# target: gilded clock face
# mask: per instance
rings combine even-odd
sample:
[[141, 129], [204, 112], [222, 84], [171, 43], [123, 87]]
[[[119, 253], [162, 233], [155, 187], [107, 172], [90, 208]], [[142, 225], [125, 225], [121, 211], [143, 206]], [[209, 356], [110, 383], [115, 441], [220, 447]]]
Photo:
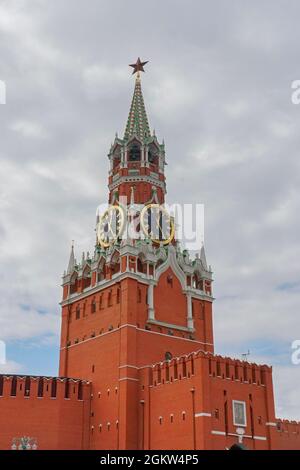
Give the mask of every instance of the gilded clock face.
[[149, 204], [142, 209], [140, 217], [141, 227], [145, 236], [152, 239], [156, 243], [166, 245], [170, 243], [173, 239], [175, 234], [175, 227], [174, 222], [172, 218], [166, 209], [162, 206], [158, 204]]
[[99, 244], [104, 248], [106, 248], [117, 241], [117, 239], [121, 237], [124, 228], [125, 220], [124, 210], [120, 206], [114, 205], [108, 208], [101, 217], [98, 224], [97, 229], [97, 239]]

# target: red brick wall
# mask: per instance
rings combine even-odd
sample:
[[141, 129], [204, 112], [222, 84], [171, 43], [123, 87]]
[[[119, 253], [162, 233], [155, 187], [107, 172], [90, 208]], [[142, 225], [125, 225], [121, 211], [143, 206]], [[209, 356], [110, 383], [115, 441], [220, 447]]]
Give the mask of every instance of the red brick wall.
[[[250, 449], [264, 449], [275, 448], [277, 444], [277, 434], [273, 435], [275, 427], [271, 427], [267, 424], [275, 421], [274, 408], [271, 415], [268, 405], [270, 390], [265, 376], [272, 373], [269, 367], [248, 364], [226, 358], [198, 353], [179, 360], [172, 360], [169, 366], [165, 363], [142, 371], [140, 375], [142, 383], [146, 384], [148, 379], [150, 387], [140, 388], [140, 399], [144, 401], [141, 413], [140, 422], [144, 421], [144, 432], [138, 441], [141, 447], [143, 439], [146, 448], [161, 449], [169, 448], [174, 449], [197, 449], [225, 449], [239, 440], [236, 434], [236, 426], [233, 422], [232, 400], [244, 401], [246, 405], [247, 426], [245, 428], [244, 444]], [[233, 374], [236, 364], [238, 368], [238, 380]], [[244, 374], [248, 372], [251, 376], [245, 381]], [[216, 363], [219, 363], [217, 368], [220, 375], [216, 374]], [[256, 372], [253, 376], [254, 384], [252, 377], [253, 367]], [[263, 383], [259, 380], [263, 375]]]
[[25, 378], [18, 378], [16, 386], [16, 396], [11, 396], [12, 386], [12, 377], [3, 377], [3, 391], [0, 397], [0, 449], [10, 449], [13, 437], [19, 438], [25, 436], [37, 438], [38, 448], [42, 450], [53, 449], [88, 449], [89, 443], [90, 384], [82, 384], [82, 400], [78, 398], [78, 392], [79, 382], [69, 382], [69, 398], [65, 398], [66, 383], [57, 380], [56, 397], [51, 397], [52, 379], [44, 379], [44, 389], [42, 397], [38, 397], [38, 388], [39, 378], [30, 378], [30, 395], [25, 397]]
[[277, 449], [282, 450], [289, 450], [300, 449], [300, 423], [295, 421], [281, 420], [277, 420]]

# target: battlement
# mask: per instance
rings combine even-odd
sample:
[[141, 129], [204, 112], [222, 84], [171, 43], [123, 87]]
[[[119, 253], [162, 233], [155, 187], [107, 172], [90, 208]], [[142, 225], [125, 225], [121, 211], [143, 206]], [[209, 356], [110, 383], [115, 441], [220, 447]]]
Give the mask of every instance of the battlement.
[[266, 382], [266, 373], [272, 373], [272, 368], [266, 365], [259, 365], [257, 364], [212, 354], [212, 353], [201, 350], [192, 353], [152, 365], [152, 376], [151, 385], [155, 385], [171, 382], [178, 379], [189, 378], [201, 371], [199, 361], [205, 359], [208, 372], [210, 377], [258, 385], [259, 386], [264, 386]]
[[260, 385], [265, 385], [266, 380], [266, 373], [272, 373], [272, 367], [268, 366], [265, 364], [260, 365], [256, 363], [251, 363], [247, 361], [242, 361], [238, 359], [231, 358], [218, 355], [210, 355], [209, 359], [209, 376], [225, 379], [235, 380], [246, 383]]
[[56, 377], [34, 376], [2, 375], [0, 375], [0, 398], [15, 397], [28, 399], [29, 398], [36, 398], [63, 399], [77, 401], [89, 397], [88, 391], [90, 387], [90, 382], [72, 378]]
[[88, 448], [88, 438], [90, 403], [90, 382], [72, 378], [58, 377], [7, 375], [0, 375], [0, 404], [2, 404], [0, 418], [1, 433], [0, 440], [1, 449], [10, 449], [15, 436], [35, 436], [40, 450], [55, 449], [61, 450], [66, 449], [80, 450]]
[[277, 448], [283, 450], [292, 450], [299, 449], [300, 443], [300, 422], [283, 419], [276, 419], [277, 439]]
[[298, 421], [292, 421], [284, 419], [277, 419], [276, 421], [277, 429], [279, 432], [293, 434], [300, 434], [300, 422]]

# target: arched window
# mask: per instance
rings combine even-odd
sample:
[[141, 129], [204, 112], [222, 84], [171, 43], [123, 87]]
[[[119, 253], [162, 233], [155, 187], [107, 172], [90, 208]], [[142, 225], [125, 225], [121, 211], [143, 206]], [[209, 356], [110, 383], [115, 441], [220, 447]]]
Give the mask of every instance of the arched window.
[[112, 292], [111, 290], [108, 294], [108, 301], [107, 303], [108, 307], [112, 306]]
[[165, 360], [167, 361], [171, 361], [172, 357], [173, 357], [171, 352], [167, 351], [165, 354]]
[[70, 294], [76, 293], [78, 288], [78, 277], [77, 273], [73, 273], [73, 274], [71, 278], [70, 290]]
[[185, 360], [183, 360], [182, 367], [182, 375], [183, 377], [187, 377], [187, 371], [186, 364]]
[[199, 272], [195, 272], [193, 278], [193, 288], [200, 290], [203, 290], [203, 280], [201, 280], [200, 274]]
[[141, 158], [141, 154], [140, 147], [138, 144], [134, 144], [130, 147], [129, 152], [129, 161], [139, 161]]
[[158, 159], [155, 148], [150, 148], [148, 152], [148, 159], [149, 163], [154, 164], [152, 165], [156, 165], [158, 160]]
[[106, 278], [106, 265], [105, 260], [106, 259], [102, 258], [98, 265], [97, 274], [97, 282], [100, 282]]
[[111, 158], [113, 159], [113, 169], [115, 169], [119, 166], [121, 161], [121, 156], [120, 149], [121, 148], [117, 147], [114, 152], [114, 153]]
[[96, 301], [94, 298], [91, 305], [91, 313], [95, 313], [96, 311]]
[[111, 271], [112, 275], [118, 273], [120, 270], [120, 256], [118, 251], [115, 251], [115, 252], [112, 257], [111, 264]]
[[177, 362], [175, 362], [174, 367], [174, 379], [178, 379], [178, 369]]
[[80, 319], [80, 307], [79, 304], [76, 308], [76, 320]]
[[137, 270], [138, 272], [146, 274], [147, 272], [147, 266], [145, 262], [141, 256], [139, 256], [137, 262]]
[[166, 380], [168, 383], [170, 379], [169, 366], [170, 365], [166, 364], [166, 371], [165, 378], [166, 376]]
[[91, 283], [91, 271], [89, 267], [87, 267], [84, 269], [83, 276], [83, 289], [90, 287]]
[[193, 376], [194, 374], [194, 359], [195, 358], [191, 357], [191, 372]]

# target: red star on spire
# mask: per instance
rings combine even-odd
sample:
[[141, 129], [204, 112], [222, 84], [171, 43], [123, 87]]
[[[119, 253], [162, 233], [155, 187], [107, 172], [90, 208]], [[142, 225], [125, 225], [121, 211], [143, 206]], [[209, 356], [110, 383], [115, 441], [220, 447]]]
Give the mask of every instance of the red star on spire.
[[132, 64], [128, 65], [134, 69], [133, 74], [140, 72], [140, 71], [145, 72], [144, 70], [144, 66], [148, 63], [148, 61], [142, 62], [141, 61], [139, 57], [137, 61], [135, 64]]

